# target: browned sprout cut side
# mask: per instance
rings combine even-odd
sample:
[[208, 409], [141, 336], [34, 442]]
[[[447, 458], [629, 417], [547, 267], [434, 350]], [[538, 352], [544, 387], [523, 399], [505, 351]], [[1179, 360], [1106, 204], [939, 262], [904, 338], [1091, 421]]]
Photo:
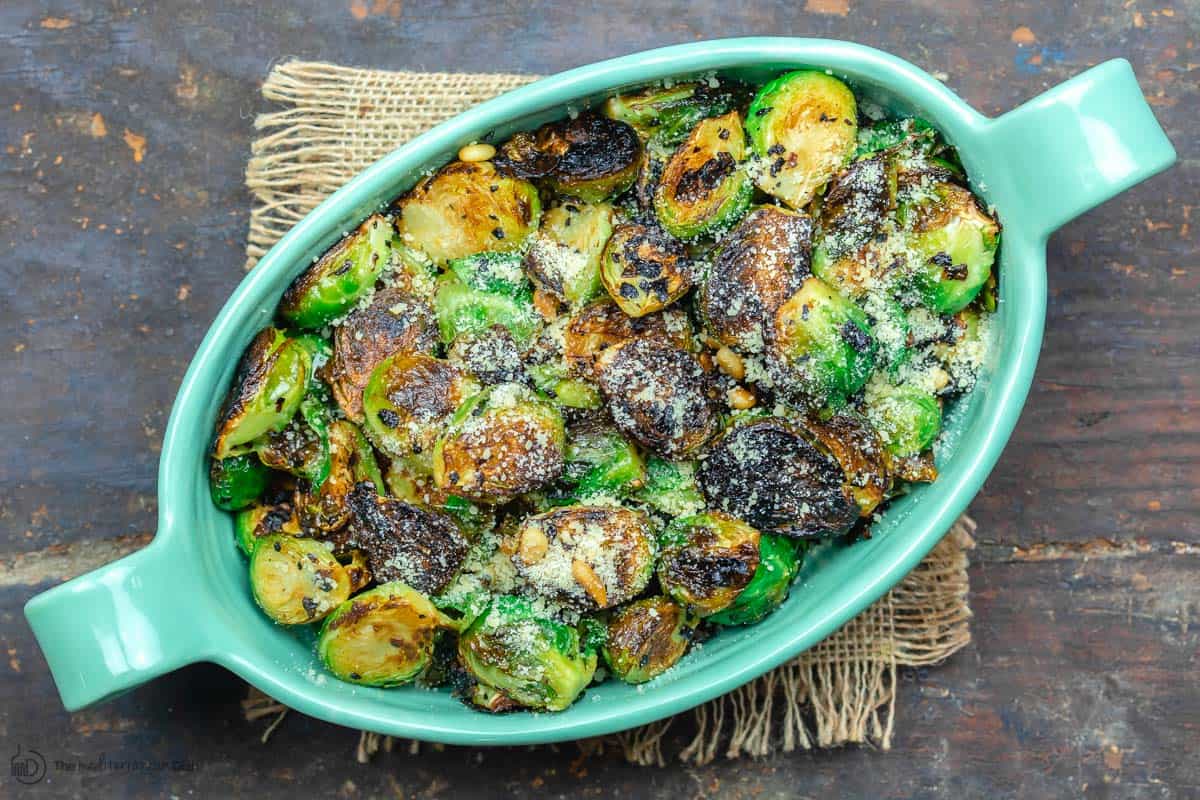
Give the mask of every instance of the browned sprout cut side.
[[841, 467], [845, 476], [845, 488], [858, 505], [860, 516], [868, 518], [884, 500], [892, 488], [892, 477], [890, 473], [888, 454], [883, 442], [874, 427], [858, 414], [844, 411], [823, 420], [813, 416], [805, 420], [804, 427], [814, 445], [833, 456]]
[[671, 458], [680, 458], [696, 451], [717, 433], [720, 423], [717, 407], [709, 395], [708, 377], [694, 356], [665, 343], [650, 339], [632, 339], [608, 349], [600, 363], [599, 383], [614, 421], [618, 428], [647, 448]]
[[657, 548], [649, 517], [644, 512], [618, 507], [580, 505], [564, 507], [526, 519], [517, 530], [509, 548], [513, 550], [512, 560], [518, 572], [535, 592], [569, 604], [582, 610], [596, 610], [614, 607], [635, 597], [645, 589], [652, 575]]
[[256, 601], [266, 614], [279, 623], [289, 625], [310, 623], [321, 619], [347, 599], [350, 593], [350, 581], [346, 571], [322, 542], [277, 533], [260, 539], [254, 549], [250, 564], [250, 583]]
[[281, 430], [294, 416], [303, 398], [311, 365], [309, 353], [295, 340], [289, 339], [279, 330], [268, 326], [255, 337], [241, 358], [218, 422], [213, 450], [214, 457], [221, 460], [238, 453], [238, 449], [266, 433]]
[[658, 569], [659, 583], [672, 598], [701, 617], [706, 617], [728, 608], [750, 583], [760, 563], [760, 533], [755, 528], [728, 514], [715, 511], [676, 519], [664, 530], [661, 539], [662, 554]]
[[607, 634], [603, 652], [605, 661], [614, 675], [624, 682], [634, 684], [644, 683], [666, 672], [684, 655], [693, 637], [694, 621], [682, 606], [663, 596], [640, 599], [615, 611], [607, 623]]
[[657, 227], [635, 223], [627, 223], [617, 227], [604, 250], [601, 268], [601, 278], [610, 295], [624, 313], [632, 317], [639, 317], [665, 308], [683, 296], [695, 283], [696, 267], [683, 244]]
[[641, 154], [641, 143], [634, 129], [626, 123], [585, 112], [574, 118], [546, 124], [536, 131], [518, 133], [502, 146], [494, 162], [502, 172], [524, 179], [539, 181], [555, 192], [589, 202], [600, 202], [627, 190], [636, 178]]
[[382, 480], [374, 454], [360, 430], [347, 420], [337, 420], [329, 427], [329, 438], [331, 467], [328, 477], [319, 487], [300, 480], [295, 496], [295, 506], [302, 529], [309, 532], [333, 532], [343, 527], [350, 518], [349, 496], [357, 481], [369, 481], [379, 491], [383, 491]]
[[574, 372], [583, 377], [591, 379], [596, 377], [596, 363], [610, 347], [635, 338], [648, 338], [666, 342], [681, 350], [688, 350], [691, 345], [690, 323], [685, 312], [674, 307], [656, 313], [634, 318], [627, 315], [615, 304], [605, 299], [584, 307], [570, 319], [563, 333], [564, 357]]

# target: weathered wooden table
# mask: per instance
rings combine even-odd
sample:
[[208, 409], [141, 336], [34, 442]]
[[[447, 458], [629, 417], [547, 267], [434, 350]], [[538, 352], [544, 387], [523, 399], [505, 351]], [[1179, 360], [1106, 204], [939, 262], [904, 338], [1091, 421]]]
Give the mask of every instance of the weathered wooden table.
[[[1200, 417], [1200, 259], [1191, 218], [1200, 199], [1200, 7], [1194, 0], [994, 3], [974, 0], [906, 4], [860, 0], [655, 5], [617, 0], [598, 6], [489, 2], [162, 0], [158, 2], [7, 0], [0, 5], [0, 233], [8, 251], [0, 264], [0, 635], [0, 757], [35, 748], [51, 762], [47, 780], [26, 788], [0, 764], [0, 796], [392, 796], [715, 796], [1194, 797], [1200, 794]], [[356, 733], [293, 715], [266, 747], [240, 715], [241, 683], [216, 667], [191, 667], [98, 708], [65, 714], [19, 609], [45, 587], [145, 544], [155, 522], [155, 471], [165, 417], [189, 357], [217, 310], [240, 278], [249, 199], [241, 183], [261, 81], [273, 61], [296, 55], [380, 67], [550, 72], [620, 53], [686, 40], [756, 33], [827, 36], [857, 40], [893, 51], [932, 71], [983, 112], [1000, 113], [1103, 59], [1127, 56], [1180, 154], [1180, 165], [1061, 230], [1050, 242], [1050, 308], [1041, 367], [1018, 431], [974, 509], [982, 536], [971, 570], [976, 644], [942, 667], [907, 675], [901, 687], [898, 736], [890, 754], [856, 749], [654, 770], [628, 766], [614, 758], [579, 760], [573, 749], [386, 753], [365, 767], [353, 763]]]

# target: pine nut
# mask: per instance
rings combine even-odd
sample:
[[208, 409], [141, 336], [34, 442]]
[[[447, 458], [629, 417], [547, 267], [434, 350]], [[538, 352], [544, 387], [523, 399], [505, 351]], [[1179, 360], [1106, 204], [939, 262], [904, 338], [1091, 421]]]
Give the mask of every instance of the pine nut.
[[742, 380], [745, 374], [745, 369], [744, 364], [740, 356], [728, 348], [723, 346], [717, 352], [715, 358], [717, 364], [721, 371], [728, 375], [736, 380]]
[[538, 527], [529, 527], [523, 533], [519, 547], [519, 554], [523, 562], [527, 565], [532, 565], [541, 561], [546, 555], [548, 548], [548, 541], [544, 533]]
[[572, 575], [596, 604], [602, 608], [607, 605], [607, 593], [606, 588], [590, 565], [583, 560], [575, 559], [572, 563]]
[[735, 387], [727, 392], [727, 401], [732, 408], [740, 410], [748, 409], [754, 407], [757, 401], [753, 393], [742, 387]]
[[496, 153], [496, 149], [492, 145], [484, 143], [472, 143], [461, 148], [458, 154], [458, 159], [463, 162], [479, 162], [488, 161], [494, 157]]

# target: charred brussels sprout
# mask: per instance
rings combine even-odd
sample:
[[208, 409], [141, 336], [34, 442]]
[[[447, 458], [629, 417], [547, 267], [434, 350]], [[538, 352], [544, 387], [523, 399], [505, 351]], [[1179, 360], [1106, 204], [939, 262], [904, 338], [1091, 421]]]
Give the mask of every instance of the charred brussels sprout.
[[433, 447], [444, 423], [450, 418], [461, 403], [477, 391], [478, 386], [475, 380], [450, 362], [420, 354], [402, 353], [386, 358], [374, 370], [363, 394], [365, 429], [374, 444], [392, 458], [415, 457], [417, 462], [429, 465]]
[[937, 312], [951, 314], [960, 311], [975, 298], [988, 280], [998, 247], [1000, 231], [999, 225], [983, 211], [978, 201], [969, 190], [951, 183], [943, 183], [932, 189], [929, 198], [916, 202], [904, 212], [903, 217], [910, 230], [910, 247], [916, 259], [916, 284], [924, 305]]
[[786, 599], [799, 568], [796, 543], [783, 536], [765, 534], [760, 537], [759, 548], [760, 560], [749, 583], [726, 608], [708, 617], [708, 621], [723, 625], [745, 625], [759, 622], [780, 606]]
[[881, 504], [892, 487], [892, 479], [883, 442], [873, 425], [856, 413], [843, 411], [823, 419], [811, 415], [803, 422], [803, 428], [809, 441], [819, 449], [833, 457], [840, 466], [844, 475], [844, 489], [858, 506], [860, 516], [867, 517]]
[[661, 535], [661, 557], [657, 572], [660, 585], [673, 599], [702, 617], [708, 617], [731, 606], [740, 593], [749, 585], [760, 563], [760, 532], [739, 519], [718, 511], [674, 519]]
[[519, 250], [537, 227], [541, 209], [537, 189], [526, 181], [499, 174], [490, 162], [454, 162], [421, 182], [399, 201], [399, 218], [396, 226], [404, 243], [417, 248], [439, 264], [487, 251], [507, 252]]
[[761, 531], [803, 538], [838, 535], [847, 531], [859, 517], [859, 508], [845, 488], [845, 475], [837, 460], [810, 442], [806, 431], [797, 423], [781, 417], [766, 417], [733, 427], [714, 444], [699, 465], [699, 478], [702, 490], [710, 505], [744, 520]]
[[612, 97], [607, 100], [603, 109], [605, 115], [627, 123], [634, 127], [642, 138], [648, 138], [660, 146], [674, 146], [705, 119], [723, 115], [745, 105], [751, 94], [744, 85], [732, 81], [718, 82], [714, 80], [701, 83], [678, 83], [668, 87], [654, 86], [632, 93]]
[[555, 192], [589, 202], [599, 202], [622, 193], [631, 186], [637, 175], [641, 154], [641, 144], [634, 129], [626, 123], [585, 112], [575, 118], [546, 124], [534, 132], [518, 133], [501, 147], [495, 163], [501, 171], [518, 177], [542, 182]]
[[596, 653], [582, 650], [578, 632], [573, 628], [555, 621], [538, 617], [528, 600], [513, 596], [501, 596], [494, 600], [486, 612], [479, 616], [459, 638], [459, 654], [463, 664], [478, 684], [474, 698], [475, 704], [496, 708], [496, 694], [523, 707], [556, 711], [565, 709], [578, 697], [594, 677], [597, 659]]
[[246, 455], [229, 457], [222, 460], [213, 459], [210, 468], [210, 489], [213, 502], [220, 508], [226, 510], [238, 510], [250, 505], [262, 494], [268, 483], [269, 469], [251, 452]]
[[856, 296], [864, 291], [866, 281], [880, 271], [878, 241], [881, 229], [895, 207], [897, 184], [895, 160], [885, 153], [854, 162], [834, 178], [822, 200], [820, 217], [822, 236], [813, 258], [813, 270], [816, 275], [837, 288]]
[[315, 263], [293, 281], [280, 300], [279, 315], [291, 325], [307, 329], [319, 328], [340, 317], [353, 308], [366, 293], [371, 290], [391, 261], [391, 246], [395, 231], [390, 219], [375, 213], [355, 231], [336, 244]]
[[354, 487], [346, 501], [353, 514], [354, 526], [350, 541], [365, 553], [376, 580], [383, 582], [400, 581], [424, 593], [434, 594], [444, 589], [456, 575], [468, 552], [469, 543], [458, 520], [447, 512], [386, 497], [381, 497], [368, 481]]
[[329, 670], [341, 680], [369, 686], [388, 687], [408, 683], [421, 674], [432, 660], [436, 635], [442, 630], [451, 627], [449, 622], [427, 597], [400, 581], [386, 583], [343, 603], [323, 624], [317, 644], [318, 655]]
[[624, 313], [631, 317], [639, 317], [664, 308], [682, 297], [695, 284], [696, 268], [683, 244], [656, 227], [635, 223], [627, 223], [617, 227], [604, 250], [601, 266], [601, 279], [609, 294]]
[[763, 352], [765, 327], [773, 321], [775, 312], [799, 288], [809, 269], [813, 230], [809, 217], [774, 206], [762, 206], [752, 211], [721, 242], [699, 294], [699, 309], [707, 328], [723, 344], [752, 352]]
[[299, 413], [283, 430], [265, 435], [255, 444], [260, 460], [266, 465], [274, 469], [290, 473], [314, 486], [319, 486], [328, 478], [331, 468], [331, 461], [329, 437], [330, 412], [324, 401], [325, 392], [307, 395], [301, 404]]
[[690, 354], [659, 341], [648, 339], [633, 339], [609, 348], [600, 362], [599, 383], [614, 421], [618, 428], [644, 446], [670, 458], [679, 458], [696, 451], [717, 433], [720, 423], [718, 412], [708, 393], [707, 376], [697, 360]]
[[645, 513], [619, 507], [579, 505], [560, 508], [526, 519], [515, 532], [515, 552], [512, 559], [518, 572], [534, 591], [584, 610], [610, 609], [635, 597], [645, 589], [653, 573], [657, 549], [650, 520]]
[[644, 683], [664, 673], [683, 657], [693, 637], [694, 621], [680, 605], [665, 597], [660, 596], [641, 599], [616, 610], [608, 620], [603, 656], [611, 671], [618, 679], [631, 684]]
[[692, 239], [731, 227], [748, 207], [753, 193], [753, 184], [743, 165], [746, 154], [745, 136], [739, 114], [735, 111], [720, 117], [703, 120], [676, 150], [664, 167], [654, 198], [654, 206], [659, 222], [667, 232], [681, 239]]
[[798, 393], [815, 406], [829, 405], [838, 409], [865, 384], [874, 366], [877, 344], [872, 336], [869, 319], [859, 307], [844, 298], [817, 277], [808, 277], [801, 286], [776, 312], [771, 347], [772, 364], [779, 374], [778, 383], [787, 390]]
[[661, 513], [672, 517], [693, 515], [701, 512], [705, 506], [705, 500], [697, 484], [695, 463], [670, 461], [656, 456], [650, 456], [646, 461], [646, 478], [644, 487], [636, 494], [636, 499]]
[[644, 485], [645, 471], [643, 461], [635, 446], [617, 431], [605, 425], [592, 422], [586, 422], [570, 427], [562, 480], [574, 486], [574, 495], [581, 498], [598, 495], [611, 496], [623, 496], [640, 488]]
[[521, 350], [507, 327], [497, 324], [485, 329], [460, 334], [454, 340], [447, 354], [448, 360], [468, 372], [484, 385], [514, 382], [526, 383], [529, 379]]
[[290, 625], [310, 623], [321, 619], [347, 599], [350, 592], [350, 581], [346, 572], [327, 547], [319, 541], [282, 534], [276, 534], [258, 540], [250, 560], [250, 583], [256, 601], [266, 614], [279, 623]]
[[376, 366], [387, 357], [402, 352], [432, 354], [438, 342], [436, 320], [428, 302], [393, 287], [377, 291], [368, 306], [354, 310], [335, 330], [333, 354], [321, 374], [331, 387], [338, 405], [347, 417], [360, 425], [363, 421], [362, 394]]
[[269, 327], [260, 332], [251, 343], [242, 357], [219, 419], [213, 453], [215, 458], [224, 459], [264, 434], [284, 428], [295, 414], [304, 396], [311, 367], [311, 359], [305, 348], [276, 329]]
[[537, 398], [531, 390], [519, 384], [509, 383], [488, 388], [466, 401], [454, 415], [434, 448], [433, 473], [437, 486], [464, 498], [489, 503], [505, 502], [522, 493], [531, 491], [556, 478], [562, 472], [565, 441], [563, 419], [553, 406]]
[[669, 308], [660, 312], [634, 318], [624, 313], [614, 303], [604, 300], [590, 304], [571, 317], [563, 333], [564, 358], [573, 371], [586, 378], [595, 379], [597, 362], [610, 347], [635, 338], [651, 338], [667, 342], [682, 350], [687, 350], [691, 344], [690, 325], [686, 313], [677, 308]]
[[384, 490], [383, 480], [372, 449], [364, 436], [358, 428], [346, 420], [337, 420], [329, 427], [330, 465], [329, 475], [321, 484], [311, 484], [301, 481], [296, 493], [296, 511], [302, 528], [307, 531], [336, 531], [349, 520], [352, 511], [347, 501], [355, 485], [362, 481], [370, 482], [379, 493]]
[[239, 512], [234, 519], [235, 534], [239, 547], [245, 555], [251, 556], [256, 548], [258, 541], [266, 537], [277, 534], [298, 536], [302, 534], [293, 506], [288, 502], [272, 506], [264, 505], [250, 507]]
[[754, 152], [761, 158], [757, 178], [759, 188], [798, 210], [805, 206], [847, 161], [855, 149], [857, 132], [857, 105], [853, 94], [845, 84], [821, 71], [803, 70], [785, 74], [762, 87], [749, 107], [746, 126]]
[[901, 458], [916, 455], [929, 448], [933, 443], [941, 429], [941, 404], [936, 398], [912, 386], [892, 386], [879, 382], [878, 387], [874, 384], [866, 399], [868, 415], [878, 432], [890, 454]]
[[612, 234], [615, 214], [612, 206], [606, 203], [592, 204], [565, 202], [548, 210], [544, 215], [540, 233], [525, 256], [526, 271], [539, 288], [572, 307], [578, 307], [598, 296], [603, 290], [600, 278], [600, 265], [605, 246]]
[[523, 275], [521, 257], [514, 254], [483, 254], [453, 261], [449, 272], [439, 279], [434, 304], [442, 341], [448, 345], [461, 335], [479, 333], [497, 324], [508, 329], [518, 347], [527, 347], [540, 327], [540, 320], [533, 304], [532, 288]]

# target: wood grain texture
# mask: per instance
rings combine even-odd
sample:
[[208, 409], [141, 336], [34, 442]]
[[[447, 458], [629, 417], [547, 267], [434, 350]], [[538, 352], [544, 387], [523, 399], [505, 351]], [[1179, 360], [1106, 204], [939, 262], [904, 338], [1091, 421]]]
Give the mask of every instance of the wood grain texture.
[[[1200, 58], [1196, 46], [1200, 9], [1194, 0], [904, 4], [874, 0], [732, 4], [706, 0], [652, 5], [624, 0], [577, 8], [557, 3], [233, 0], [159, 2], [10, 0], [0, 6], [0, 226], [8, 256], [0, 261], [0, 622], [0, 736], [10, 754], [21, 744], [62, 760], [129, 759], [194, 762], [196, 770], [52, 770], [49, 781], [10, 795], [160, 796], [319, 793], [351, 797], [628, 796], [1121, 797], [1190, 797], [1200, 794], [1196, 617], [1200, 615], [1200, 370], [1200, 260], [1193, 220], [1200, 195]], [[240, 682], [214, 667], [191, 667], [102, 707], [72, 716], [62, 711], [20, 611], [23, 601], [52, 581], [137, 544], [154, 525], [157, 448], [175, 389], [208, 324], [239, 279], [249, 202], [241, 183], [261, 81], [273, 61], [290, 55], [389, 68], [552, 72], [612, 55], [698, 38], [763, 33], [844, 37], [890, 50], [932, 71], [983, 112], [996, 115], [1106, 58], [1127, 56], [1180, 155], [1180, 165], [1067, 226], [1049, 242], [1050, 302], [1041, 367], [1017, 433], [974, 507], [982, 539], [973, 573], [977, 643], [946, 666], [910, 675], [902, 689], [897, 745], [890, 755], [854, 750], [651, 771], [626, 766], [616, 757], [577, 761], [574, 749], [389, 754], [364, 768], [352, 763], [355, 734], [294, 715], [265, 748], [239, 716]]]

